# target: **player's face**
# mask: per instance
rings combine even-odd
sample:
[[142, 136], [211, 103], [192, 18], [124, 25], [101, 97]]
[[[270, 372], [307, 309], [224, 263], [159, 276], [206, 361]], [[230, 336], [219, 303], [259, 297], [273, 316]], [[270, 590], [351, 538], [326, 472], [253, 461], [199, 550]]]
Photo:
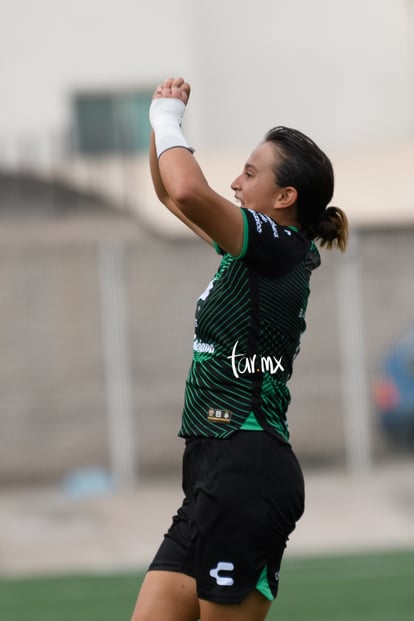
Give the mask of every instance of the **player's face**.
[[242, 207], [259, 211], [268, 215], [272, 215], [274, 206], [280, 193], [281, 188], [277, 185], [273, 168], [277, 155], [273, 145], [269, 142], [263, 142], [254, 150], [247, 161], [241, 174], [235, 179], [231, 185], [232, 190], [235, 192], [235, 197]]

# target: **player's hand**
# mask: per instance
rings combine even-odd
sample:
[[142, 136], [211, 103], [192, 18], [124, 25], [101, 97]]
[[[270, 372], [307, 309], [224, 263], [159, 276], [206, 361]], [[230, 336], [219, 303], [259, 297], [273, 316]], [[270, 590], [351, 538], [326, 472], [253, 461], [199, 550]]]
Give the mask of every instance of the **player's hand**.
[[153, 95], [153, 99], [162, 98], [176, 98], [182, 101], [186, 106], [190, 96], [191, 89], [189, 84], [181, 77], [173, 78], [169, 76], [163, 83], [158, 85]]

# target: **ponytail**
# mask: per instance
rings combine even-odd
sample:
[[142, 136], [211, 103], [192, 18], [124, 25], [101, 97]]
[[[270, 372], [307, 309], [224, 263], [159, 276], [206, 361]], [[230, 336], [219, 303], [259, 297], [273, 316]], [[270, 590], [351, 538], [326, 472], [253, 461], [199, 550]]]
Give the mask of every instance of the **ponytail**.
[[319, 240], [320, 244], [328, 249], [336, 247], [343, 252], [346, 248], [348, 237], [348, 221], [345, 213], [338, 207], [327, 207], [332, 198], [334, 189], [334, 173], [331, 161], [315, 142], [300, 131], [282, 126], [278, 126], [268, 131], [264, 140], [271, 143], [275, 146], [278, 156], [273, 166], [276, 183], [282, 187], [292, 186], [296, 188], [298, 196], [296, 201], [298, 222], [310, 239]]
[[343, 210], [337, 207], [331, 206], [323, 211], [316, 223], [308, 224], [306, 228], [309, 238], [319, 241], [320, 245], [327, 248], [329, 250], [336, 247], [342, 252], [346, 250], [348, 239], [349, 230], [347, 217]]

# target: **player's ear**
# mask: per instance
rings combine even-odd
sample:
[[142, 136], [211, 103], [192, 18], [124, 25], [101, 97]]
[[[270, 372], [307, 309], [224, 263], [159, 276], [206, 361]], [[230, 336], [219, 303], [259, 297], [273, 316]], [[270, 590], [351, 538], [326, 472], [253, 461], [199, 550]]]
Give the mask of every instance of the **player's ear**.
[[282, 209], [294, 206], [297, 200], [298, 196], [297, 190], [292, 186], [288, 186], [280, 189], [276, 198], [274, 207], [277, 209]]

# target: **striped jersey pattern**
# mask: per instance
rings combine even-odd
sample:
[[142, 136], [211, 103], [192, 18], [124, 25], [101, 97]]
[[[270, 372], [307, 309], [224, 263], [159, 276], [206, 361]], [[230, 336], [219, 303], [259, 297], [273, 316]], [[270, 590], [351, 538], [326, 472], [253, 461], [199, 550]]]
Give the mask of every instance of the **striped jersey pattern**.
[[266, 430], [277, 435], [285, 441], [290, 441], [286, 414], [290, 400], [287, 383], [292, 374], [292, 364], [299, 350], [301, 333], [306, 329], [305, 316], [310, 291], [309, 282], [311, 271], [321, 263], [317, 247], [293, 227], [281, 227], [265, 214], [242, 208], [244, 223], [244, 241], [240, 257], [224, 254], [214, 277], [197, 301], [192, 363], [187, 377], [180, 437], [201, 436], [225, 438], [238, 430]]

